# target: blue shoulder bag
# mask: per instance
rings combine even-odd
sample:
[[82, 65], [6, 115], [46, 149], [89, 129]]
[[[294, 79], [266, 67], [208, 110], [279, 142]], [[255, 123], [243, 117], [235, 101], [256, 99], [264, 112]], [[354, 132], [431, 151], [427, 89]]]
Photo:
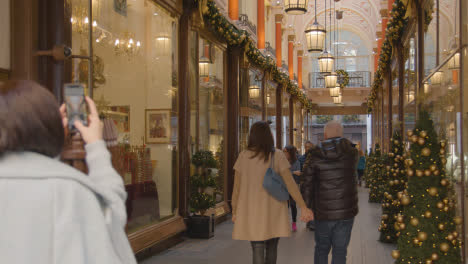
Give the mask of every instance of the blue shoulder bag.
[[285, 201], [289, 199], [289, 193], [285, 184], [282, 178], [279, 174], [275, 172], [274, 167], [274, 151], [271, 156], [271, 160], [270, 165], [265, 174], [263, 182], [263, 186], [268, 193], [272, 196], [279, 201]]

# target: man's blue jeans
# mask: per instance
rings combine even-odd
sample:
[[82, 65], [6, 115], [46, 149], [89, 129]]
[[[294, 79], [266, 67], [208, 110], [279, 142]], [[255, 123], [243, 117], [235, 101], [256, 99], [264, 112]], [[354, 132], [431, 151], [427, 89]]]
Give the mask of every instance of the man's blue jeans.
[[323, 221], [319, 220], [315, 220], [315, 243], [316, 241], [315, 251], [314, 264], [328, 264], [328, 256], [331, 248], [332, 250], [332, 264], [346, 264], [347, 248], [350, 241], [354, 218], [350, 218], [352, 219]]

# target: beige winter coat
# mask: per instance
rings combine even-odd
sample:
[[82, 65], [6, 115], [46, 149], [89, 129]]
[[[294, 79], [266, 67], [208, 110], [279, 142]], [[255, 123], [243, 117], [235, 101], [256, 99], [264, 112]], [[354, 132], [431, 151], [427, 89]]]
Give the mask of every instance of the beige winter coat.
[[[237, 218], [234, 224], [233, 237], [234, 240], [262, 241], [278, 237], [289, 237], [291, 234], [287, 201], [281, 202], [272, 197], [263, 187], [263, 181], [266, 171], [270, 165], [270, 161], [265, 163], [263, 158], [256, 157], [252, 159], [253, 151], [243, 151], [239, 156], [234, 166], [235, 172], [235, 180], [232, 200], [233, 210], [233, 215]], [[295, 182], [289, 169], [291, 165], [281, 150], [276, 150], [274, 156], [274, 170], [281, 175], [287, 187], [290, 194], [296, 202], [299, 208], [306, 208], [305, 203]]]

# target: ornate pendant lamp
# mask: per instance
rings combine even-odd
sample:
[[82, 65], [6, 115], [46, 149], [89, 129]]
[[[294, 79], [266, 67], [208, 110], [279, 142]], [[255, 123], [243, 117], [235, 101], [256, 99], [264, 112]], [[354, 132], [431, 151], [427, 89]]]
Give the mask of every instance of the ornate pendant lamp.
[[255, 99], [260, 97], [260, 87], [257, 85], [251, 85], [249, 88], [249, 96], [251, 99]]
[[337, 83], [338, 77], [337, 73], [333, 71], [334, 72], [332, 72], [324, 77], [325, 81], [325, 87], [331, 89], [336, 87]]
[[[320, 73], [325, 74], [331, 73], [333, 70], [334, 62], [335, 58], [329, 53], [328, 52], [325, 44], [325, 48], [321, 55], [318, 58], [319, 67]], [[327, 26], [326, 21], [326, 13], [325, 16], [325, 29]], [[325, 11], [326, 9], [326, 0], [325, 2]], [[330, 22], [331, 20], [331, 14], [330, 16]], [[330, 49], [331, 47], [331, 41], [330, 43]], [[325, 39], [326, 41], [326, 37], [325, 35]]]
[[341, 104], [342, 102], [342, 96], [340, 95], [336, 97], [333, 97], [333, 100], [334, 104]]
[[315, 1], [315, 20], [313, 24], [308, 27], [305, 31], [306, 41], [307, 47], [309, 52], [322, 52], [324, 48], [325, 43], [326, 31], [324, 27], [318, 23], [317, 18], [317, 7], [316, 0]]
[[286, 13], [292, 15], [301, 15], [306, 13], [307, 11], [308, 0], [285, 0], [284, 4]]
[[330, 95], [332, 97], [336, 97], [340, 96], [341, 87], [338, 85], [334, 88], [329, 89]]
[[199, 73], [200, 77], [209, 77], [209, 67], [210, 61], [207, 57], [203, 56], [202, 56], [199, 61]]

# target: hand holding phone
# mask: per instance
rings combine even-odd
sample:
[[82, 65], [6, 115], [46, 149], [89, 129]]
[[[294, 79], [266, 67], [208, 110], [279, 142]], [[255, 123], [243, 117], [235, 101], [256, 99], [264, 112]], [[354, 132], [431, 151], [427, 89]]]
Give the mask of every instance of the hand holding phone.
[[90, 144], [103, 139], [103, 128], [104, 126], [102, 121], [100, 120], [98, 112], [94, 102], [91, 98], [85, 96], [85, 100], [88, 106], [89, 110], [88, 122], [88, 126], [85, 126], [80, 120], [75, 120], [74, 126], [81, 134], [85, 143]]
[[64, 87], [65, 102], [68, 122], [68, 127], [70, 131], [77, 131], [74, 125], [76, 121], [81, 121], [85, 125], [87, 125], [88, 117], [83, 84], [77, 83], [72, 83], [70, 84], [65, 84]]

